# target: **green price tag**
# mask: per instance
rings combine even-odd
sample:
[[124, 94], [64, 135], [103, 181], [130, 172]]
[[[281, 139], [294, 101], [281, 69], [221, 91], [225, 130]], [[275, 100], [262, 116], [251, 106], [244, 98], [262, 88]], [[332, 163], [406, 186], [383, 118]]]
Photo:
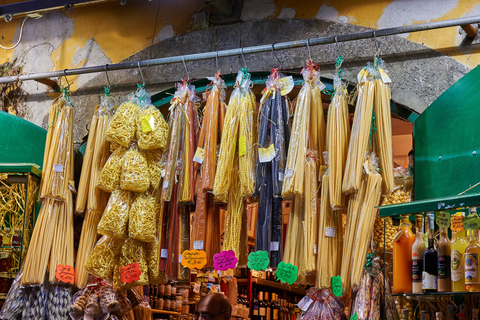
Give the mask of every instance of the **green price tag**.
[[342, 285], [341, 278], [340, 276], [335, 276], [331, 278], [331, 287], [333, 294], [337, 297], [341, 297], [343, 294], [343, 289]]
[[357, 313], [355, 312], [350, 318], [350, 320], [357, 320]]
[[451, 217], [450, 213], [441, 211], [436, 213], [436, 221], [437, 225], [441, 228], [449, 228], [450, 226], [451, 221]]
[[291, 285], [297, 280], [298, 267], [293, 265], [289, 263], [285, 263], [283, 261], [279, 263], [276, 273], [276, 275], [278, 279]]
[[464, 217], [462, 221], [464, 226], [464, 229], [467, 230], [474, 230], [480, 228], [480, 219], [476, 213], [475, 214], [471, 214], [466, 217]]
[[266, 270], [269, 264], [269, 256], [267, 251], [259, 251], [255, 252], [251, 252], [248, 257], [248, 265], [247, 263], [248, 268], [259, 271], [262, 270]]

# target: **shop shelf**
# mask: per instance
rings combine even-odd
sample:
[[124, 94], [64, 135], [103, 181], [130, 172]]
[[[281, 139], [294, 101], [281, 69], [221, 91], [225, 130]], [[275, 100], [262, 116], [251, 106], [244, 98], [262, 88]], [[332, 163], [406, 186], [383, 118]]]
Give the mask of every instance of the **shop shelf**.
[[392, 296], [400, 296], [405, 297], [412, 300], [423, 301], [429, 301], [434, 300], [439, 296], [455, 296], [476, 295], [480, 295], [480, 292], [435, 292], [433, 293], [424, 293], [416, 294], [410, 293], [392, 294]]
[[161, 310], [153, 309], [152, 308], [152, 313], [161, 314], [172, 315], [176, 315], [180, 316], [182, 314], [177, 312], [171, 311]]
[[[291, 292], [305, 295], [306, 294], [306, 290], [304, 289], [293, 286], [294, 285], [283, 284], [279, 282], [272, 281], [256, 278], [252, 278], [252, 284], [254, 284], [258, 285], [272, 288]], [[248, 284], [248, 279], [237, 279], [237, 283], [240, 284]]]

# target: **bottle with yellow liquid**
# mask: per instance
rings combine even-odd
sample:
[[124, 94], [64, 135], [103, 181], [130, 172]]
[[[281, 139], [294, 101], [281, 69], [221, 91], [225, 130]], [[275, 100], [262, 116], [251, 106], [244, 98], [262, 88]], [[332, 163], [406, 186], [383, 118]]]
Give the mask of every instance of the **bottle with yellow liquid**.
[[451, 269], [452, 291], [455, 292], [466, 292], [465, 283], [465, 273], [464, 269], [465, 261], [465, 250], [470, 244], [468, 240], [465, 235], [465, 231], [463, 227], [462, 219], [464, 215], [462, 212], [458, 212], [452, 217], [451, 224], [452, 233], [455, 232], [457, 237], [452, 237], [452, 239], [455, 238], [451, 245]]
[[467, 291], [472, 292], [480, 292], [480, 270], [478, 270], [479, 264], [480, 248], [477, 242], [478, 233], [478, 229], [468, 232], [470, 240], [470, 245], [466, 248], [465, 253], [465, 282]]

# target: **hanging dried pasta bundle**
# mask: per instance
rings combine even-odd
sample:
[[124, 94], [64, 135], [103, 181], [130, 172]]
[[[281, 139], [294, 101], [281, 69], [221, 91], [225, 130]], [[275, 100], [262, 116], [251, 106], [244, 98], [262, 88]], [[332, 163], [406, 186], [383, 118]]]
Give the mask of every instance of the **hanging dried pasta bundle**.
[[153, 242], [157, 233], [157, 227], [158, 223], [157, 218], [157, 214], [155, 210], [155, 198], [146, 193], [144, 193], [137, 196], [133, 202], [129, 214], [128, 235], [133, 239], [144, 242]]
[[[240, 185], [241, 187], [240, 192], [243, 197], [251, 196], [254, 193], [255, 181], [256, 148], [254, 146], [256, 139], [256, 116], [256, 102], [255, 96], [248, 86], [241, 93], [239, 123], [239, 167]], [[243, 150], [243, 141], [245, 141], [245, 150]]]
[[115, 258], [121, 251], [122, 246], [124, 239], [117, 239], [106, 236], [101, 237], [96, 244], [85, 265], [86, 270], [91, 274], [97, 277], [104, 279], [111, 279], [114, 271], [115, 263], [116, 259]]
[[132, 204], [133, 198], [132, 192], [126, 190], [116, 189], [111, 195], [104, 213], [98, 225], [97, 232], [103, 235], [116, 238], [124, 238], [127, 233], [127, 227], [130, 208]]
[[198, 122], [196, 110], [192, 101], [188, 101], [185, 105], [185, 112], [188, 116], [184, 118], [181, 152], [182, 156], [182, 169], [179, 178], [179, 183], [180, 191], [178, 199], [179, 203], [194, 203], [195, 190], [194, 169], [193, 160], [196, 148], [196, 134], [197, 122]]
[[154, 106], [152, 105], [148, 107], [142, 109], [140, 115], [140, 119], [137, 123], [137, 134], [138, 146], [142, 149], [146, 150], [155, 149], [163, 149], [167, 146], [168, 134], [168, 125], [165, 120], [161, 112]]
[[143, 153], [147, 161], [149, 177], [150, 179], [150, 184], [153, 189], [157, 190], [159, 186], [162, 179], [162, 170], [164, 170], [166, 159], [163, 159], [167, 152], [160, 149], [155, 149], [153, 150], [148, 150]]
[[164, 274], [160, 272], [159, 267], [159, 260], [160, 252], [159, 248], [160, 244], [158, 237], [155, 237], [155, 241], [145, 244], [146, 248], [146, 252], [148, 267], [148, 269], [150, 284], [154, 284], [153, 285], [161, 283], [165, 278]]
[[108, 127], [106, 134], [106, 140], [113, 143], [116, 143], [127, 148], [134, 138], [136, 131], [137, 119], [140, 112], [139, 110], [139, 106], [132, 101], [130, 101], [121, 104], [119, 108], [116, 111]]
[[119, 268], [125, 267], [129, 265], [129, 264], [138, 263], [140, 267], [141, 274], [139, 280], [128, 285], [132, 287], [134, 286], [145, 285], [149, 283], [148, 269], [146, 251], [144, 245], [140, 242], [131, 238], [127, 238], [123, 244], [121, 249], [121, 253], [119, 261]]
[[100, 173], [100, 177], [97, 182], [97, 187], [106, 192], [111, 193], [120, 186], [120, 182], [122, 173], [123, 158], [127, 150], [124, 146], [119, 146], [111, 155], [108, 159]]
[[[318, 186], [317, 182], [318, 178], [317, 171], [317, 166], [314, 159], [311, 157], [315, 155], [314, 153], [312, 156], [308, 156], [306, 160], [305, 173], [305, 218], [304, 222], [305, 232], [305, 245], [304, 249], [306, 266], [305, 272], [313, 274], [317, 268], [316, 249], [318, 234], [318, 213], [317, 209], [318, 207], [317, 203], [318, 197]], [[321, 247], [322, 251], [325, 248]]]
[[137, 146], [133, 145], [128, 150], [123, 157], [122, 169], [122, 173], [120, 183], [120, 187], [124, 190], [128, 190], [141, 193], [146, 191], [150, 185], [150, 179], [148, 173], [148, 166], [147, 161], [142, 153], [139, 152]]

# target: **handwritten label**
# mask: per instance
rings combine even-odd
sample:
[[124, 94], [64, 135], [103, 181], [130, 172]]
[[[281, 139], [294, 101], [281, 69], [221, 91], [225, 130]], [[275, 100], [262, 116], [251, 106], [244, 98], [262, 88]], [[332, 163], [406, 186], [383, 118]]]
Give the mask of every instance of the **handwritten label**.
[[74, 269], [72, 266], [68, 265], [57, 265], [56, 270], [55, 276], [59, 282], [74, 284]]
[[267, 251], [259, 251], [255, 252], [251, 252], [248, 256], [248, 262], [247, 266], [251, 269], [259, 271], [264, 270], [268, 267], [269, 263], [269, 256]]
[[270, 243], [270, 251], [279, 251], [279, 243], [278, 241], [274, 241]]
[[350, 320], [357, 320], [357, 313], [355, 312], [350, 318]]
[[291, 92], [294, 86], [294, 81], [292, 76], [287, 76], [289, 77], [284, 77], [279, 79], [278, 81], [280, 85], [280, 92], [281, 96], [284, 96]]
[[224, 271], [235, 268], [237, 263], [238, 263], [238, 259], [235, 257], [235, 253], [232, 249], [227, 251], [223, 251], [214, 255], [213, 257], [214, 265], [214, 269]]
[[260, 163], [264, 163], [271, 162], [275, 157], [275, 148], [273, 143], [267, 148], [258, 148], [259, 159]]
[[325, 227], [325, 236], [328, 237], [335, 237], [335, 228], [329, 227]]
[[167, 258], [168, 256], [168, 249], [161, 249], [161, 256], [159, 257], [163, 258]]
[[331, 278], [331, 286], [333, 294], [337, 297], [341, 297], [343, 294], [343, 289], [342, 285], [341, 278], [340, 276], [335, 276]]
[[462, 219], [463, 225], [465, 230], [474, 230], [480, 228], [480, 220], [477, 214], [475, 213], [467, 216]]
[[201, 240], [197, 240], [199, 241], [194, 241], [193, 244], [193, 249], [196, 250], [203, 250], [203, 241]]
[[140, 279], [141, 273], [140, 267], [138, 263], [133, 263], [126, 266], [122, 267], [121, 268], [120, 273], [121, 281], [127, 283], [131, 283], [139, 280]]
[[199, 163], [199, 164], [203, 164], [204, 158], [204, 148], [199, 147], [198, 146], [194, 156], [193, 161]]
[[437, 225], [441, 228], [448, 228], [450, 227], [451, 219], [450, 213], [441, 211], [436, 213], [436, 221]]
[[59, 172], [59, 173], [63, 172], [63, 165], [59, 164], [53, 164], [53, 171], [55, 172]]
[[185, 250], [182, 255], [183, 257], [181, 264], [185, 267], [186, 267], [190, 269], [199, 269], [203, 268], [206, 264], [207, 263], [205, 251], [195, 250]]
[[305, 296], [298, 302], [297, 306], [303, 311], [306, 312], [310, 306], [313, 302], [314, 301], [307, 296]]
[[141, 124], [142, 132], [147, 133], [153, 131], [155, 126], [154, 121], [154, 117], [153, 117], [150, 115], [146, 115], [141, 117]]
[[276, 273], [277, 279], [278, 279], [291, 285], [297, 280], [298, 267], [293, 265], [289, 263], [285, 263], [283, 261], [279, 263]]
[[454, 231], [459, 232], [464, 231], [463, 222], [463, 216], [455, 216], [451, 217], [451, 230]]
[[239, 137], [239, 155], [240, 157], [246, 154], [246, 137], [247, 136], [243, 135]]

